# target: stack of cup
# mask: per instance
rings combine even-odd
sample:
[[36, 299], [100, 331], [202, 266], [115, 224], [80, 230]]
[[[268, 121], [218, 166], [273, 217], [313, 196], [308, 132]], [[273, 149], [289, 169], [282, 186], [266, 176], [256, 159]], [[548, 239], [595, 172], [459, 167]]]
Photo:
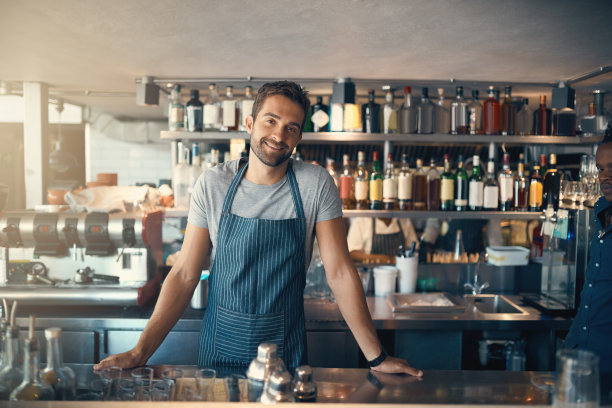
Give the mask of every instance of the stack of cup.
[[396, 280], [398, 273], [398, 269], [394, 266], [385, 265], [383, 266], [378, 266], [373, 269], [374, 277], [374, 286], [375, 296], [385, 296], [391, 293], [395, 292], [396, 284]]
[[418, 259], [418, 256], [413, 256], [409, 257], [396, 257], [396, 267], [399, 272], [398, 275], [398, 283], [399, 293], [414, 293], [415, 291], [417, 279]]

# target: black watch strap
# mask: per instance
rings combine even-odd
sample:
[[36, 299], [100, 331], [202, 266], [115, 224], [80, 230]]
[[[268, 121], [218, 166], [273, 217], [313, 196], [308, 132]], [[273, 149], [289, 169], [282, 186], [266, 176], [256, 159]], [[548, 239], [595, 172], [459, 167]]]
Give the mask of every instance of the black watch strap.
[[379, 365], [386, 359], [388, 355], [386, 351], [383, 347], [379, 356], [372, 360], [369, 360], [368, 362], [368, 366], [371, 367], [375, 367]]

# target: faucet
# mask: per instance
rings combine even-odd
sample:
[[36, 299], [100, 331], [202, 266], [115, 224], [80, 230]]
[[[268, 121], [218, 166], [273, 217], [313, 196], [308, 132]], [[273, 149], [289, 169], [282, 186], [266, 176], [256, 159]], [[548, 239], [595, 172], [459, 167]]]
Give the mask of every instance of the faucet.
[[[478, 276], [479, 268], [480, 264], [485, 260], [487, 256], [486, 252], [484, 252], [479, 255], [477, 263], [475, 264], [474, 279], [473, 283], [468, 282], [464, 284], [464, 288], [471, 290], [473, 295], [481, 295], [482, 291], [490, 286], [488, 282], [483, 282], [485, 283], [480, 284], [478, 280], [479, 274]], [[468, 270], [468, 279], [469, 277], [469, 267]]]

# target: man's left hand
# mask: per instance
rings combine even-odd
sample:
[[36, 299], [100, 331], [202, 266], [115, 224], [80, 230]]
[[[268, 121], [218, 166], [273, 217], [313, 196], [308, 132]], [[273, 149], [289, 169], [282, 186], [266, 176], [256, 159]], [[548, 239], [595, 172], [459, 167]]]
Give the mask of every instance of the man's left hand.
[[377, 366], [371, 368], [371, 370], [384, 373], [393, 374], [398, 374], [403, 373], [419, 377], [423, 376], [423, 371], [414, 368], [410, 366], [406, 360], [390, 356], [388, 356], [382, 363]]

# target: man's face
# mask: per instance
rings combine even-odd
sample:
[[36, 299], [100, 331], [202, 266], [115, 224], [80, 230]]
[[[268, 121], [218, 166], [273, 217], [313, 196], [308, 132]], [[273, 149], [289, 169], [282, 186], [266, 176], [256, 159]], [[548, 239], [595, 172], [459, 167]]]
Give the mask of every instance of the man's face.
[[271, 167], [276, 167], [287, 161], [301, 138], [302, 131], [301, 127], [304, 117], [304, 113], [300, 105], [281, 95], [273, 95], [266, 98], [255, 120], [249, 115], [246, 120], [246, 127], [250, 137], [251, 149], [261, 162]]
[[601, 191], [607, 201], [612, 202], [612, 143], [607, 143], [601, 145], [598, 149], [596, 155], [596, 161], [598, 172], [598, 177]]

